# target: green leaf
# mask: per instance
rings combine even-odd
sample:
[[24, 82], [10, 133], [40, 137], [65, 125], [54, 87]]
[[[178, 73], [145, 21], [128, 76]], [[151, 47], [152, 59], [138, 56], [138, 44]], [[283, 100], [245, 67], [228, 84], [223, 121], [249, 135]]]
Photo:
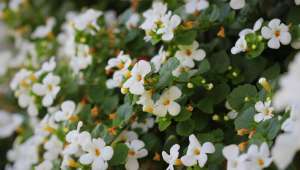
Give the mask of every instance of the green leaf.
[[179, 61], [174, 57], [172, 58], [170, 58], [167, 62], [167, 63], [163, 65], [159, 73], [159, 80], [157, 84], [156, 85], [157, 88], [163, 88], [169, 86], [172, 82], [173, 79], [172, 72], [175, 68], [176, 69], [179, 64]]
[[235, 121], [234, 120], [235, 128], [238, 129], [245, 128], [249, 129], [253, 126], [254, 120], [254, 116], [256, 113], [254, 108], [252, 107], [249, 108], [244, 111], [240, 113], [239, 114]]
[[109, 162], [109, 164], [112, 166], [124, 164], [126, 163], [127, 156], [128, 154], [128, 150], [129, 150], [126, 144], [121, 143], [117, 143], [113, 148], [114, 152], [112, 159]]
[[269, 80], [276, 79], [280, 74], [280, 65], [277, 63], [268, 68], [262, 73], [262, 77], [264, 77]]
[[248, 84], [243, 85], [239, 86], [233, 90], [227, 98], [227, 99], [229, 103], [232, 108], [239, 111], [243, 106], [246, 101], [244, 100], [246, 99], [250, 100], [256, 96], [257, 95], [257, 91], [255, 86]]
[[171, 124], [171, 120], [167, 118], [163, 117], [162, 117], [158, 119], [159, 130], [162, 131], [166, 130]]
[[181, 113], [180, 111], [179, 115], [178, 115], [173, 119], [178, 122], [179, 122], [188, 120], [191, 116], [192, 114], [193, 113], [185, 109], [181, 109]]
[[175, 40], [173, 40], [177, 43], [175, 44], [185, 45], [189, 45], [193, 43], [197, 35], [197, 32], [194, 30], [182, 30], [184, 31], [179, 31], [175, 34], [176, 36], [175, 35]]
[[205, 142], [210, 142], [214, 143], [221, 142], [223, 141], [224, 135], [223, 131], [220, 129], [215, 129], [217, 130], [213, 130], [207, 133], [201, 133], [197, 135], [198, 138], [200, 142], [204, 143]]
[[211, 69], [213, 72], [220, 73], [225, 73], [223, 72], [227, 71], [228, 67], [230, 64], [230, 60], [227, 53], [225, 52], [227, 51], [221, 51], [213, 54], [212, 55], [209, 59], [209, 61], [211, 65]]
[[224, 159], [222, 152], [224, 146], [221, 144], [215, 144], [215, 151], [214, 153], [209, 155], [208, 164], [210, 170], [212, 165], [213, 166], [214, 166], [222, 164], [222, 163]]
[[210, 64], [208, 60], [207, 59], [203, 59], [205, 60], [202, 60], [198, 67], [198, 73], [201, 74], [205, 73], [210, 70]]
[[213, 113], [214, 109], [213, 106], [213, 102], [211, 98], [205, 98], [201, 100], [196, 104], [196, 107], [202, 111], [202, 112], [207, 113], [211, 113], [209, 114]]
[[118, 120], [117, 123], [119, 126], [123, 126], [123, 123], [128, 121], [131, 117], [133, 113], [133, 110], [132, 105], [128, 104], [130, 103], [126, 103], [122, 105], [117, 109]]
[[189, 119], [189, 120], [181, 122], [178, 123], [176, 127], [176, 131], [178, 135], [183, 136], [188, 136], [193, 133], [193, 132], [195, 125], [195, 121], [191, 119]]
[[148, 133], [144, 135], [141, 139], [145, 142], [145, 146], [148, 151], [155, 152], [153, 151], [158, 151], [160, 147], [160, 139], [153, 133]]

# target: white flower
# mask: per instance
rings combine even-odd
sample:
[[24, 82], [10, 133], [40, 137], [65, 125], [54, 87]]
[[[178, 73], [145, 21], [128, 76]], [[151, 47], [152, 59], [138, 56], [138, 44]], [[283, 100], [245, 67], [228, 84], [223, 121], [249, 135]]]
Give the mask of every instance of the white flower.
[[158, 101], [155, 102], [154, 109], [154, 114], [160, 117], [164, 117], [168, 113], [173, 116], [174, 116], [178, 115], [181, 109], [180, 105], [176, 102], [174, 101], [179, 98], [180, 98], [182, 94], [181, 90], [177, 87], [175, 86], [171, 86], [171, 87], [165, 90], [164, 91], [158, 100]]
[[30, 94], [26, 93], [21, 93], [18, 97], [18, 102], [19, 106], [23, 108], [27, 108], [27, 111], [30, 116], [37, 116], [38, 114], [38, 109], [35, 103], [35, 99], [32, 95], [31, 97]]
[[256, 103], [255, 106], [256, 111], [260, 113], [255, 114], [254, 117], [255, 122], [258, 122], [265, 121], [272, 118], [273, 116], [273, 110], [274, 110], [272, 106], [271, 108], [271, 101], [264, 102], [260, 101]]
[[139, 129], [137, 128], [143, 129], [141, 130], [145, 133], [151, 128], [155, 125], [154, 124], [155, 121], [153, 117], [149, 117], [145, 119], [144, 122], [138, 122], [136, 121], [132, 123], [131, 128], [134, 129]]
[[123, 85], [124, 88], [129, 88], [129, 91], [133, 94], [139, 95], [143, 94], [145, 90], [143, 84], [144, 86], [144, 78], [147, 74], [151, 72], [151, 66], [148, 61], [141, 60], [135, 64], [131, 72], [131, 76]]
[[143, 13], [143, 15], [145, 18], [145, 20], [140, 27], [141, 28], [146, 31], [147, 37], [146, 35], [145, 40], [151, 40], [151, 34], [154, 33], [162, 36], [162, 40], [167, 41], [169, 41], [173, 39], [174, 35], [174, 31], [176, 28], [181, 22], [181, 18], [177, 15], [172, 15], [172, 13], [170, 10], [167, 14], [167, 5], [164, 4], [160, 2], [154, 2], [151, 9], [150, 9]]
[[200, 49], [198, 49], [199, 45], [200, 44], [196, 41], [194, 41], [192, 45], [180, 46], [179, 47], [179, 52], [178, 50], [175, 54], [175, 57], [180, 61], [181, 65], [186, 67], [193, 68], [195, 65], [194, 60], [196, 61], [200, 61], [204, 59], [206, 55], [206, 53], [204, 50]]
[[129, 131], [125, 130], [118, 136], [120, 137], [118, 137], [120, 141], [128, 142], [138, 139], [138, 136], [136, 132], [132, 131]]
[[53, 168], [53, 166], [52, 162], [48, 160], [45, 160], [39, 164], [33, 168], [35, 169], [33, 170], [52, 170]]
[[239, 34], [239, 38], [235, 44], [235, 46], [231, 49], [231, 53], [233, 54], [237, 54], [242, 52], [246, 52], [248, 50], [248, 46], [246, 40], [245, 41], [245, 36], [251, 33], [255, 33], [256, 31], [260, 30], [260, 29], [262, 26], [264, 20], [262, 19], [264, 18], [259, 18], [255, 23], [252, 29], [248, 28], [242, 30]]
[[90, 133], [86, 131], [82, 132], [80, 132], [80, 129], [82, 126], [83, 125], [82, 122], [79, 122], [76, 130], [73, 130], [67, 133], [66, 137], [66, 141], [70, 144], [66, 146], [63, 152], [64, 155], [68, 155], [75, 154], [79, 153], [82, 149], [82, 147], [85, 147], [89, 145], [91, 141], [91, 137]]
[[113, 150], [112, 147], [106, 145], [103, 139], [99, 138], [97, 139], [93, 139], [92, 142], [84, 147], [82, 149], [88, 153], [81, 155], [79, 160], [80, 162], [81, 163], [85, 165], [92, 164], [92, 170], [104, 170], [108, 168], [108, 164], [107, 161], [108, 161], [112, 158], [113, 154]]
[[85, 29], [90, 25], [96, 28], [97, 29], [99, 29], [99, 27], [97, 23], [97, 19], [103, 14], [101, 13], [103, 12], [92, 9], [88, 9], [88, 10], [74, 18], [73, 23], [74, 21], [74, 27], [79, 30], [82, 31]]
[[71, 118], [75, 113], [76, 106], [74, 102], [69, 100], [64, 102], [61, 105], [61, 110], [57, 111], [55, 114], [55, 120], [58, 121], [65, 121]]
[[280, 43], [284, 45], [288, 45], [291, 41], [291, 33], [290, 35], [289, 30], [288, 26], [287, 26], [278, 19], [274, 19], [269, 22], [268, 27], [264, 26], [261, 31], [262, 36], [266, 39], [269, 39], [268, 43], [268, 47], [274, 49], [279, 49], [280, 47]]
[[139, 164], [137, 159], [143, 158], [144, 157], [148, 155], [148, 151], [144, 148], [145, 146], [144, 142], [140, 140], [132, 140], [131, 142], [127, 142], [126, 145], [127, 145], [129, 149], [128, 154], [127, 161], [125, 165], [126, 169], [129, 170], [138, 170], [139, 168]]
[[151, 59], [151, 64], [152, 62], [155, 68], [155, 71], [153, 72], [159, 72], [160, 69], [162, 64], [164, 64], [166, 61], [168, 56], [166, 51], [164, 51], [163, 47], [161, 47], [158, 54]]
[[248, 48], [247, 41], [246, 43], [245, 37], [240, 37], [235, 44], [235, 46], [231, 48], [231, 53], [235, 55], [236, 54], [243, 52], [246, 52]]
[[230, 110], [229, 114], [228, 112], [227, 115], [230, 120], [231, 119], [235, 119], [237, 117], [238, 113], [238, 112], [231, 107], [228, 101], [226, 101], [225, 105], [226, 109]]
[[112, 89], [117, 87], [121, 87], [123, 83], [124, 79], [124, 72], [122, 71], [118, 71], [114, 72], [114, 73], [112, 78], [107, 80], [106, 83], [107, 88]]
[[174, 31], [181, 22], [181, 18], [177, 15], [175, 15], [171, 16], [171, 11], [169, 11], [167, 15], [166, 15], [161, 19], [163, 27], [162, 27], [157, 30], [157, 33], [162, 35], [162, 40], [167, 41], [169, 41], [173, 39], [174, 35]]
[[195, 136], [196, 135], [190, 135], [189, 138], [189, 143], [186, 155], [181, 158], [183, 165], [188, 166], [192, 166], [197, 164], [201, 167], [205, 167], [204, 166], [206, 163], [208, 158], [207, 155], [215, 152], [215, 148], [213, 144], [210, 142], [205, 142], [202, 146], [199, 142]]
[[265, 143], [261, 144], [260, 148], [257, 148], [259, 147], [255, 145], [251, 145], [248, 149], [247, 154], [247, 156], [251, 163], [251, 168], [253, 169], [257, 169], [257, 170], [266, 168], [267, 167], [271, 164], [272, 160], [272, 158], [270, 156], [269, 148], [267, 144]]
[[0, 138], [5, 138], [11, 136], [18, 127], [22, 124], [23, 120], [23, 118], [18, 114], [14, 114], [2, 111], [0, 111]]
[[80, 73], [78, 72], [85, 69], [92, 63], [92, 57], [90, 53], [90, 49], [88, 45], [82, 44], [78, 44], [77, 47], [77, 55], [72, 57], [71, 58], [70, 64], [72, 69], [73, 69], [74, 73], [76, 74]]
[[154, 101], [152, 99], [152, 92], [150, 89], [149, 91], [145, 91], [140, 97], [138, 101], [135, 103], [143, 105], [143, 110], [144, 112], [153, 113], [154, 107]]
[[163, 160], [169, 164], [169, 165], [166, 170], [174, 170], [174, 166], [176, 165], [180, 165], [182, 160], [178, 159], [179, 155], [179, 151], [180, 147], [178, 144], [176, 144], [172, 146], [170, 150], [170, 154], [167, 154], [164, 150], [162, 153]]
[[135, 13], [131, 14], [131, 15], [126, 23], [127, 30], [128, 29], [136, 28], [140, 19], [140, 18], [139, 14]]
[[206, 0], [186, 0], [185, 9], [186, 13], [192, 14], [191, 13], [199, 12], [209, 7], [209, 2]]
[[227, 161], [227, 170], [247, 170], [247, 167], [249, 170], [249, 164], [247, 161], [246, 163], [247, 155], [245, 154], [240, 155], [239, 151], [239, 147], [237, 145], [231, 144], [233, 145], [229, 145], [225, 147], [224, 147], [222, 152]]
[[43, 79], [42, 83], [37, 83], [33, 85], [32, 89], [34, 93], [40, 96], [43, 96], [42, 102], [43, 106], [47, 107], [52, 105], [53, 102], [56, 97], [56, 96], [60, 90], [60, 87], [58, 86], [60, 82], [60, 77], [52, 74], [54, 73], [50, 73]]
[[191, 68], [181, 65], [180, 64], [177, 68], [172, 71], [172, 75], [176, 77], [178, 77], [183, 73], [185, 73], [191, 70], [189, 69]]
[[56, 136], [52, 135], [49, 141], [47, 141], [44, 145], [44, 149], [46, 150], [44, 154], [44, 159], [47, 160], [52, 161], [56, 160], [61, 153], [63, 149], [63, 144]]
[[295, 0], [295, 4], [298, 5], [300, 5], [300, 0]]
[[9, 63], [11, 62], [12, 57], [12, 53], [9, 51], [4, 50], [2, 51], [1, 49], [0, 54], [0, 76], [1, 76], [5, 75], [9, 67]]
[[46, 22], [46, 25], [40, 26], [35, 29], [35, 30], [32, 34], [32, 38], [45, 38], [47, 36], [51, 33], [54, 26], [56, 22], [55, 18], [51, 17], [52, 18], [48, 18]]
[[108, 64], [105, 68], [106, 71], [107, 69], [107, 71], [112, 69], [123, 70], [127, 70], [132, 63], [132, 61], [129, 55], [123, 53], [125, 52], [121, 51], [116, 58], [112, 58], [108, 60]]
[[42, 68], [41, 67], [42, 72], [52, 72], [55, 68], [56, 66], [55, 57], [50, 57], [52, 58], [48, 61], [43, 63]]
[[300, 86], [300, 79], [299, 75], [300, 71], [300, 53], [298, 53], [295, 57], [294, 61], [289, 65], [289, 69], [288, 73], [282, 76], [279, 82], [280, 86], [280, 88], [275, 95], [274, 100], [274, 105], [276, 109], [285, 109], [285, 107], [289, 107], [291, 106], [299, 108], [300, 106], [300, 94], [298, 90], [297, 90]]
[[229, 4], [232, 9], [236, 10], [244, 8], [245, 4], [246, 4], [245, 1], [246, 0], [230, 0], [230, 3]]
[[8, 5], [10, 9], [14, 11], [18, 11], [20, 6], [23, 5], [21, 4], [25, 2], [21, 0], [12, 0], [8, 2], [10, 3]]

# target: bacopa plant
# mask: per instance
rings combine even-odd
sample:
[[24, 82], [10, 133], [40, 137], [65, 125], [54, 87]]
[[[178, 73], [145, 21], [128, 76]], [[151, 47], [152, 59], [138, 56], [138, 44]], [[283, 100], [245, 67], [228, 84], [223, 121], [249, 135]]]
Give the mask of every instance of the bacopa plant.
[[300, 5], [300, 0], [163, 0], [159, 1], [137, 0], [91, 0], [87, 1], [51, 0], [5, 0], [0, 3], [0, 84], [0, 156], [0, 169], [11, 170], [155, 170], [163, 169], [170, 170], [245, 170], [280, 169], [295, 170], [300, 168], [300, 70]]

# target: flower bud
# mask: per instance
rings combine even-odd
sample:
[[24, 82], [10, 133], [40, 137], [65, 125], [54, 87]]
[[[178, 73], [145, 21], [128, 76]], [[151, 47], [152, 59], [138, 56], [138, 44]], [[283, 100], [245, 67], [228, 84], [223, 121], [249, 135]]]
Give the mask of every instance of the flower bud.
[[259, 82], [259, 83], [264, 89], [265, 90], [270, 93], [272, 89], [270, 83], [266, 80], [267, 79], [263, 77], [261, 78], [260, 78], [258, 82]]

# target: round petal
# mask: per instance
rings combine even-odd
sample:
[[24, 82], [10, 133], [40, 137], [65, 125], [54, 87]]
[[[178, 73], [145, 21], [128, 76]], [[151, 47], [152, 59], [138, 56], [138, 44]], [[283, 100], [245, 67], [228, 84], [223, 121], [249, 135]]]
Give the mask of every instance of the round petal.
[[257, 113], [259, 114], [255, 114], [254, 117], [255, 122], [259, 123], [260, 122], [264, 119], [264, 114], [262, 113]]
[[201, 168], [204, 167], [205, 163], [206, 164], [208, 158], [206, 154], [200, 154], [200, 155], [197, 160], [198, 160], [198, 163]]
[[47, 107], [52, 105], [54, 99], [53, 98], [51, 95], [46, 95], [45, 97], [44, 95], [42, 102], [43, 106]]
[[167, 113], [167, 107], [163, 106], [165, 105], [159, 104], [157, 105], [155, 105], [153, 113], [158, 116], [161, 117], [165, 117]]
[[105, 161], [106, 159], [106, 161], [111, 159], [113, 155], [113, 151], [112, 147], [108, 146], [107, 146], [103, 148], [102, 149], [101, 156]]
[[172, 158], [172, 156], [167, 154], [164, 150], [162, 153], [163, 160], [168, 163], [170, 163], [170, 162]]
[[201, 150], [203, 154], [204, 153], [214, 153], [215, 152], [215, 148], [213, 144], [210, 142], [205, 142], [202, 146]]
[[176, 116], [180, 113], [181, 107], [178, 103], [174, 102], [171, 102], [169, 106], [168, 107], [168, 111], [170, 115], [175, 116]]
[[138, 159], [132, 158], [128, 158], [127, 162], [126, 162], [125, 166], [127, 170], [138, 170], [139, 168], [139, 164], [137, 160]]
[[237, 10], [243, 8], [245, 5], [245, 0], [231, 0], [229, 4], [231, 8]]
[[44, 96], [46, 93], [46, 86], [45, 86], [41, 84], [34, 84], [32, 88], [32, 91], [36, 94], [40, 96]]
[[182, 93], [180, 89], [176, 86], [173, 86], [169, 88], [168, 91], [169, 98], [172, 100], [175, 100], [181, 97]]
[[280, 43], [278, 39], [274, 37], [272, 38], [268, 41], [268, 47], [274, 49], [279, 49], [280, 47]]
[[81, 156], [80, 155], [79, 162], [85, 165], [90, 164], [93, 162], [93, 158], [92, 154], [88, 153], [86, 154], [85, 154]]
[[140, 82], [135, 81], [129, 89], [129, 91], [133, 94], [138, 95], [142, 95], [143, 94], [145, 90], [143, 84]]
[[288, 32], [281, 32], [280, 37], [280, 41], [283, 45], [287, 45], [290, 44], [292, 37], [291, 39], [291, 34]]
[[194, 156], [190, 155], [186, 155], [182, 157], [181, 156], [181, 160], [183, 164], [184, 165], [189, 167], [190, 166], [191, 166], [195, 165], [197, 162], [196, 158]]
[[269, 23], [268, 26], [272, 29], [277, 29], [280, 25], [281, 22], [280, 19], [274, 18], [276, 19], [272, 19]]
[[145, 143], [143, 141], [139, 140], [133, 140], [131, 143], [131, 145], [135, 151], [137, 151], [141, 149], [145, 146]]
[[225, 147], [224, 147], [222, 152], [224, 156], [227, 160], [234, 160], [238, 158], [239, 154], [239, 147], [236, 145], [233, 144]]
[[67, 113], [72, 114], [75, 110], [75, 103], [72, 101], [66, 101], [62, 103], [61, 107], [62, 111]]
[[264, 103], [261, 101], [260, 101], [255, 104], [255, 108], [257, 112], [263, 112], [265, 108]]
[[193, 54], [193, 59], [197, 61], [200, 61], [204, 59], [206, 55], [206, 52], [204, 50], [200, 49], [198, 50], [196, 50]]
[[265, 26], [264, 26], [261, 31], [262, 36], [266, 39], [268, 39], [272, 38], [273, 34], [272, 30], [269, 28]]

